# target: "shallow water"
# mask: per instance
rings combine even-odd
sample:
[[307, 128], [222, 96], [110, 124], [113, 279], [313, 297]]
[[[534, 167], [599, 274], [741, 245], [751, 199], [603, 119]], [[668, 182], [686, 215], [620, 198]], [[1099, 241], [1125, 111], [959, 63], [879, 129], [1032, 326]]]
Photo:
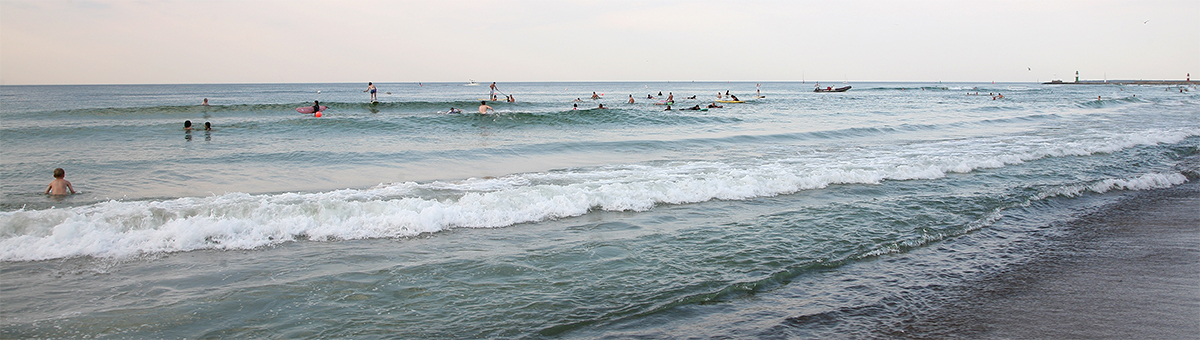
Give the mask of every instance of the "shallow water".
[[[1171, 187], [1195, 178], [1200, 129], [1200, 96], [1163, 87], [996, 84], [863, 83], [844, 93], [811, 93], [811, 83], [762, 83], [763, 97], [706, 111], [667, 111], [645, 95], [675, 94], [675, 108], [706, 104], [727, 90], [745, 100], [754, 96], [755, 83], [498, 83], [517, 103], [491, 103], [497, 115], [443, 114], [451, 106], [472, 113], [488, 89], [457, 84], [379, 84], [381, 104], [369, 104], [360, 84], [288, 84], [0, 87], [1, 111], [0, 258], [2, 335], [24, 337], [134, 336], [139, 337], [510, 337], [853, 336], [888, 328], [945, 297], [943, 288], [1020, 261], [1056, 230], [1055, 225], [1135, 191]], [[54, 167], [62, 167], [80, 194], [60, 199], [41, 195]], [[320, 119], [294, 112], [315, 99], [330, 107]], [[182, 131], [183, 120], [214, 123], [214, 131]]]

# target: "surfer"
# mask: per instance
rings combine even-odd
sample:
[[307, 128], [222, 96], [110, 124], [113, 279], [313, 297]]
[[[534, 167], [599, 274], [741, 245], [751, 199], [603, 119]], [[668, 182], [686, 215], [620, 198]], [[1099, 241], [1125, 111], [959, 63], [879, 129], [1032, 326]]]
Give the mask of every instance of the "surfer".
[[669, 91], [669, 95], [667, 101], [668, 102], [673, 102], [673, 93], [670, 93]]
[[686, 99], [695, 99], [697, 98], [696, 95], [692, 95], [694, 96], [687, 97]]
[[315, 99], [314, 104], [312, 108], [314, 114], [320, 112], [320, 108], [319, 101], [316, 101]]
[[365, 92], [369, 92], [372, 103], [373, 102], [377, 101], [377, 88], [372, 84], [374, 83], [370, 82], [369, 81], [367, 90], [362, 91]]
[[721, 100], [722, 99], [722, 95], [719, 91], [716, 96], [718, 100]]
[[701, 107], [699, 105], [695, 105], [695, 106], [685, 109], [687, 110], [701, 110]]
[[481, 101], [481, 105], [479, 106], [478, 110], [480, 114], [487, 114], [487, 111], [490, 110], [494, 113], [495, 111], [494, 109], [486, 104], [486, 101]]
[[729, 94], [728, 96], [734, 101], [741, 101], [734, 95]]
[[718, 105], [715, 102], [708, 105], [707, 108], [722, 108], [722, 106]]
[[48, 186], [45, 193], [51, 195], [67, 195], [69, 190], [70, 195], [76, 193], [70, 182], [64, 179], [65, 175], [65, 170], [61, 168], [57, 168], [52, 172], [55, 178]]
[[453, 107], [451, 107], [447, 113], [448, 114], [457, 114], [462, 112], [461, 110]]

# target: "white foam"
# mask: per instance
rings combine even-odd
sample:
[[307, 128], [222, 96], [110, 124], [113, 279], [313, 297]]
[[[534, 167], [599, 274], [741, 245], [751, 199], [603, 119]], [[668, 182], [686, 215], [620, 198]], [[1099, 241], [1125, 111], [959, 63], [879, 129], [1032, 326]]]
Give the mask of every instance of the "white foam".
[[[582, 215], [594, 209], [617, 211], [645, 211], [661, 204], [682, 204], [715, 200], [735, 200], [794, 193], [839, 184], [874, 184], [889, 180], [923, 180], [943, 178], [949, 173], [967, 173], [978, 169], [1002, 167], [1047, 157], [1080, 156], [1113, 152], [1134, 146], [1180, 142], [1200, 131], [1156, 131], [1070, 140], [1048, 140], [1043, 137], [1004, 137], [941, 141], [877, 147], [833, 147], [781, 155], [719, 161], [686, 161], [562, 170], [450, 182], [384, 184], [368, 189], [264, 195], [234, 194], [155, 201], [110, 201], [89, 206], [0, 212], [0, 261], [38, 260], [81, 256], [124, 257], [147, 253], [186, 251], [201, 249], [249, 249], [301, 239], [323, 240], [407, 237], [454, 228], [491, 228]], [[1177, 174], [1148, 174], [1132, 179], [1115, 179], [1056, 189], [1046, 195], [1076, 196], [1086, 191], [1101, 193], [1111, 190], [1141, 190], [1167, 187], [1185, 182], [1187, 177]]]

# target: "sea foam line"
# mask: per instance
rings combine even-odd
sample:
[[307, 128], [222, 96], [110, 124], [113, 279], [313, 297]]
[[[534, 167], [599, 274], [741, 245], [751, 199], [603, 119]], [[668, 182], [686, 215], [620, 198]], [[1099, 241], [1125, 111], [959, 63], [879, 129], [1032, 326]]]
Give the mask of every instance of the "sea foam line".
[[[367, 189], [350, 189], [327, 192], [254, 195], [241, 193], [156, 201], [109, 201], [87, 206], [0, 213], [0, 261], [38, 260], [82, 256], [125, 257], [139, 254], [210, 249], [249, 249], [302, 239], [319, 240], [408, 237], [455, 228], [492, 228], [582, 215], [596, 209], [612, 211], [646, 211], [660, 204], [684, 204], [715, 200], [735, 200], [787, 194], [839, 184], [874, 184], [889, 180], [937, 179], [953, 172], [963, 173], [982, 168], [993, 168], [1051, 156], [1073, 156], [1115, 151], [1132, 146], [1179, 142], [1197, 132], [1168, 132], [1132, 135], [1072, 143], [1008, 140], [944, 141], [879, 150], [863, 149], [785, 159], [727, 161], [683, 161], [658, 164], [639, 164], [509, 175], [504, 177], [447, 182], [387, 184]], [[1166, 187], [1187, 181], [1182, 174], [1151, 174], [1132, 179], [1107, 180], [1076, 187], [1067, 187], [1047, 195], [1076, 196], [1084, 191], [1135, 190]]]

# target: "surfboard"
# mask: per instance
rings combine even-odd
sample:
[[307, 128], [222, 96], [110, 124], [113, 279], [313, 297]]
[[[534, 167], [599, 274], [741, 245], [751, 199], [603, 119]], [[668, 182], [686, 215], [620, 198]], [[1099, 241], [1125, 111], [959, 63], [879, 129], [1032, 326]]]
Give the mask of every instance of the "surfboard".
[[745, 101], [741, 101], [725, 100], [718, 100], [715, 102], [726, 103], [745, 103]]
[[[306, 114], [310, 114], [314, 113], [314, 112], [311, 106], [305, 106], [307, 107], [302, 107], [296, 108], [297, 112]], [[321, 106], [320, 107], [320, 111], [325, 111], [328, 107], [323, 105]]]

